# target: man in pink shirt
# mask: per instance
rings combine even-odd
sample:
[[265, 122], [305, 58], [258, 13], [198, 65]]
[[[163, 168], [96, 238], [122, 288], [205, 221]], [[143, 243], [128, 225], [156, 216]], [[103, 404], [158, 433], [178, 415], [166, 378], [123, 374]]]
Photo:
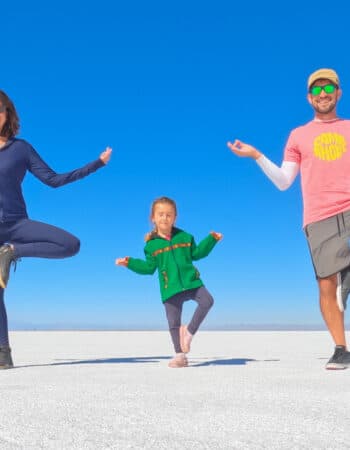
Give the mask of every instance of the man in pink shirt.
[[320, 293], [320, 306], [323, 318], [335, 344], [335, 352], [326, 365], [326, 369], [344, 369], [350, 366], [350, 352], [347, 351], [344, 324], [344, 312], [348, 295], [350, 291], [350, 250], [349, 246], [350, 230], [350, 149], [346, 148], [350, 140], [350, 121], [337, 118], [336, 107], [342, 93], [337, 73], [332, 69], [318, 69], [309, 76], [307, 85], [308, 89], [308, 100], [314, 111], [314, 119], [306, 124], [291, 131], [285, 148], [282, 166], [278, 167], [254, 147], [239, 140], [228, 142], [228, 146], [235, 155], [253, 158], [274, 184], [281, 190], [287, 189], [293, 182], [300, 170], [304, 209], [304, 230], [307, 238]]

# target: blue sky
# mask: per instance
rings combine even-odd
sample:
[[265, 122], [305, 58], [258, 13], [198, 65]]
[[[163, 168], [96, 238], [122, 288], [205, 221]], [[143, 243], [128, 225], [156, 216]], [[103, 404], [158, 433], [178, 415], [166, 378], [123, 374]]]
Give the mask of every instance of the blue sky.
[[[1, 10], [1, 87], [14, 100], [21, 118], [21, 134], [57, 172], [69, 171], [96, 158], [107, 145], [113, 146], [113, 156], [108, 166], [88, 178], [56, 190], [48, 188], [28, 173], [23, 186], [30, 218], [59, 226], [78, 236], [82, 242], [80, 255], [65, 260], [23, 259], [11, 277], [6, 296], [10, 328], [166, 328], [166, 321], [158, 290], [157, 277], [141, 276], [114, 265], [115, 258], [128, 255], [143, 257], [143, 235], [150, 229], [149, 210], [153, 198], [166, 194], [177, 201], [179, 213], [177, 225], [192, 233], [198, 242], [211, 230], [222, 232], [225, 238], [207, 258], [198, 263], [202, 278], [217, 302], [204, 324], [210, 328], [226, 328], [243, 325], [322, 325], [318, 304], [317, 288], [302, 229], [302, 209], [299, 180], [286, 192], [279, 192], [261, 172], [254, 162], [237, 158], [226, 147], [226, 141], [239, 138], [255, 145], [276, 163], [281, 162], [284, 145], [291, 129], [311, 119], [312, 111], [306, 101], [306, 77], [318, 67], [333, 67], [338, 71], [344, 92], [338, 111], [341, 116], [350, 117], [350, 61], [348, 57], [348, 29], [349, 5], [344, 1], [333, 7], [327, 2], [293, 2], [289, 8], [268, 2], [196, 1], [165, 2], [161, 1], [62, 1], [54, 3], [35, 1], [6, 3]], [[192, 313], [194, 306], [193, 301], [185, 307], [184, 320]]]

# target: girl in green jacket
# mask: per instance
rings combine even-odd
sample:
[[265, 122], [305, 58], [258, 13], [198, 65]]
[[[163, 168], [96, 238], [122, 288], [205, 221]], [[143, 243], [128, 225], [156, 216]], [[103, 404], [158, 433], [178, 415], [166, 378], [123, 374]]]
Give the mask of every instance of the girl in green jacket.
[[[198, 271], [192, 262], [208, 255], [215, 245], [223, 237], [220, 233], [212, 232], [196, 246], [193, 235], [174, 227], [177, 214], [176, 202], [167, 197], [161, 197], [154, 201], [151, 208], [151, 220], [154, 224], [154, 229], [146, 235], [146, 244], [144, 249], [146, 260], [129, 257], [118, 258], [115, 264], [127, 267], [139, 274], [153, 274], [158, 269], [161, 297], [165, 307], [170, 332], [176, 355], [169, 363], [169, 367], [176, 368], [185, 367], [189, 364], [186, 355], [189, 351], [192, 338], [198, 329], [213, 304], [213, 298], [204, 286]], [[191, 299], [195, 300], [198, 305], [188, 326], [181, 324], [181, 316], [183, 303]]]

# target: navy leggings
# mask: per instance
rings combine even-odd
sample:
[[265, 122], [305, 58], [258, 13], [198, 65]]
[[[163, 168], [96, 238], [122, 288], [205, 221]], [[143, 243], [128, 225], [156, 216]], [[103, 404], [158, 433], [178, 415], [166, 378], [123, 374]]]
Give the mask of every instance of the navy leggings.
[[[73, 235], [57, 227], [28, 219], [22, 219], [15, 222], [0, 223], [0, 246], [4, 243], [14, 244], [15, 256], [19, 258], [23, 257], [62, 258], [73, 256], [80, 250], [80, 241]], [[9, 346], [7, 316], [4, 301], [4, 290], [0, 287], [0, 346]]]
[[198, 305], [188, 326], [188, 331], [193, 335], [195, 334], [212, 306], [214, 301], [211, 295], [204, 286], [200, 287], [200, 288], [188, 290], [176, 294], [167, 300], [164, 304], [168, 321], [170, 333], [176, 354], [182, 352], [180, 344], [179, 328], [181, 324], [181, 317], [183, 305], [184, 302], [192, 299], [198, 303]]

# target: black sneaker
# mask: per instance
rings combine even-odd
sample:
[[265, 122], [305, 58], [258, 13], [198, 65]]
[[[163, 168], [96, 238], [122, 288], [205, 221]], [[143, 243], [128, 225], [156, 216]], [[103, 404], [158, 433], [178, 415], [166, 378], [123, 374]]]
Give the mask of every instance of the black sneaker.
[[333, 355], [327, 363], [326, 365], [326, 369], [329, 370], [340, 370], [348, 368], [350, 365], [350, 352], [347, 351], [345, 346], [337, 345], [335, 348], [334, 354]]
[[13, 368], [13, 361], [11, 355], [11, 348], [9, 347], [0, 347], [0, 370], [4, 369], [8, 369]]
[[15, 255], [14, 251], [10, 245], [9, 244], [5, 244], [0, 247], [0, 285], [4, 290], [6, 287], [8, 282], [11, 264], [14, 264], [16, 269], [16, 262], [18, 258], [15, 257]]

